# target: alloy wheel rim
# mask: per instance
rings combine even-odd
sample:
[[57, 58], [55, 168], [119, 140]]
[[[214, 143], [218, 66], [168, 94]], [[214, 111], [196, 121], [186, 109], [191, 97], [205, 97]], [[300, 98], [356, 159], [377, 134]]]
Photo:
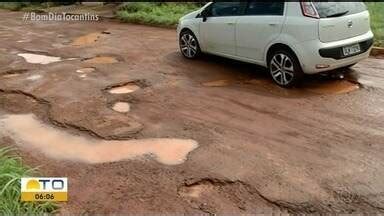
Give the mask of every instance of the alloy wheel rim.
[[270, 63], [270, 72], [273, 78], [278, 84], [283, 85], [287, 85], [293, 80], [294, 76], [294, 72], [293, 63], [291, 59], [286, 55], [281, 53], [274, 55]]
[[191, 58], [195, 56], [197, 52], [197, 45], [196, 41], [193, 36], [187, 33], [185, 34], [183, 34], [180, 41], [180, 47], [183, 54], [188, 57]]

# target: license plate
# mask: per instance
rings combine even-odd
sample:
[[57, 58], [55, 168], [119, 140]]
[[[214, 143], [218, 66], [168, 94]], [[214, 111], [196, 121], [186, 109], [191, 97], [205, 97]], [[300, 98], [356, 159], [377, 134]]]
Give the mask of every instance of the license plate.
[[354, 45], [343, 47], [343, 55], [345, 56], [349, 56], [360, 52], [361, 50], [359, 44], [354, 44]]

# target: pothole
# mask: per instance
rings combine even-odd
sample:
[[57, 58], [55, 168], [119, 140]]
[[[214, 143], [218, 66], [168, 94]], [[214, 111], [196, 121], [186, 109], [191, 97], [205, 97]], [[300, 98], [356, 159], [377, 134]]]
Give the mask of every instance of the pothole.
[[62, 61], [61, 57], [50, 56], [38, 54], [28, 53], [20, 53], [16, 55], [23, 57], [24, 58], [26, 62], [34, 64], [42, 64], [44, 65], [56, 62], [58, 62]]
[[198, 198], [204, 193], [209, 193], [213, 188], [214, 190], [214, 186], [210, 184], [197, 184], [195, 185], [194, 185], [183, 187], [179, 189], [178, 194], [183, 197]]
[[105, 89], [111, 94], [124, 94], [131, 93], [140, 89], [140, 86], [139, 86], [132, 82], [133, 83], [129, 83], [117, 86], [112, 87]]
[[23, 74], [27, 72], [29, 70], [25, 69], [13, 69], [15, 70], [10, 70], [0, 73], [0, 75], [4, 78], [9, 78], [19, 76], [21, 74]]
[[29, 80], [34, 81], [42, 78], [42, 75], [36, 74], [34, 75], [29, 76], [25, 79]]
[[281, 209], [273, 203], [264, 197], [260, 195], [259, 191], [249, 185], [239, 181], [222, 180], [222, 179], [205, 178], [194, 182], [186, 183], [177, 189], [178, 195], [184, 199], [186, 199], [191, 203], [198, 206], [199, 209], [215, 214], [243, 211], [251, 211], [260, 210], [252, 213], [264, 213], [281, 212]]
[[4, 78], [10, 78], [19, 76], [21, 74], [7, 74], [2, 76]]
[[117, 63], [118, 61], [115, 57], [107, 56], [99, 56], [95, 57], [86, 59], [83, 60], [84, 63], [93, 64], [108, 64]]
[[112, 109], [116, 111], [121, 113], [125, 113], [130, 111], [130, 107], [129, 103], [125, 102], [116, 102], [112, 107]]
[[202, 83], [203, 86], [210, 87], [221, 87], [230, 85], [233, 81], [222, 79], [223, 80], [218, 80], [206, 82]]
[[343, 94], [351, 92], [359, 89], [360, 88], [359, 84], [348, 81], [349, 80], [327, 80], [324, 82], [304, 85], [305, 90], [315, 93], [320, 94]]
[[45, 124], [40, 121], [32, 114], [12, 114], [10, 115], [5, 115], [0, 118], [0, 131], [3, 135], [12, 137], [17, 144], [40, 151], [47, 156], [55, 159], [81, 161], [87, 163], [102, 163], [118, 161], [129, 159], [141, 158], [145, 156], [153, 156], [159, 162], [166, 165], [175, 165], [183, 163], [186, 159], [189, 153], [198, 147], [198, 143], [190, 139], [162, 138], [139, 139], [135, 140], [117, 141], [108, 141], [99, 139], [77, 136]]
[[90, 73], [95, 71], [95, 68], [93, 67], [88, 67], [86, 68], [82, 68], [75, 71], [78, 73]]
[[307, 80], [303, 80], [302, 85], [297, 87], [298, 88], [293, 88], [289, 89], [280, 87], [273, 82], [272, 80], [268, 79], [257, 79], [247, 80], [245, 83], [254, 85], [262, 87], [262, 88], [271, 92], [280, 92], [278, 93], [288, 96], [304, 96], [309, 93], [322, 94], [343, 94], [351, 92], [359, 89], [360, 87], [359, 83], [353, 81], [349, 81], [345, 79], [340, 80], [324, 79], [309, 79]]
[[25, 39], [16, 41], [18, 43], [28, 43], [32, 41], [29, 39]]
[[88, 45], [94, 43], [100, 38], [101, 34], [102, 33], [96, 32], [95, 33], [91, 33], [77, 38], [70, 44], [73, 46], [77, 46]]

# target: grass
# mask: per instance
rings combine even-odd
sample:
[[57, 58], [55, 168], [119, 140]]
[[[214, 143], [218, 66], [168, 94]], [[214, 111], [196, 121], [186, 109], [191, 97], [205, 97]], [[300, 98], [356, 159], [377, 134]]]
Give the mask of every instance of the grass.
[[32, 215], [48, 213], [54, 213], [57, 207], [54, 203], [46, 202], [20, 202], [20, 178], [30, 176], [37, 174], [35, 170], [27, 167], [23, 165], [20, 158], [16, 156], [9, 154], [14, 150], [6, 147], [7, 148], [0, 148], [0, 215]]
[[382, 2], [368, 2], [364, 4], [366, 4], [370, 13], [371, 25], [372, 31], [374, 32], [375, 38], [375, 45], [378, 46], [384, 47], [384, 3]]
[[130, 3], [126, 3], [121, 6], [117, 12], [117, 17], [123, 21], [128, 22], [153, 25], [160, 26], [174, 27], [178, 22], [179, 18], [190, 12], [198, 9], [200, 7], [194, 3], [168, 3], [134, 2]]
[[[5, 9], [13, 11], [21, 11], [30, 12], [34, 11], [37, 12], [42, 11], [42, 10], [56, 5], [61, 3], [51, 2], [46, 2], [42, 3], [36, 2], [0, 2], [0, 9]], [[60, 4], [64, 4], [63, 2]]]

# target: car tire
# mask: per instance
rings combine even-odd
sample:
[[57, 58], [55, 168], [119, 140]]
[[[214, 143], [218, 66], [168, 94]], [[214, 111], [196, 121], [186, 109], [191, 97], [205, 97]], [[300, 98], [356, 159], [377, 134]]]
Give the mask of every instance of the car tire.
[[186, 58], [190, 59], [194, 59], [200, 56], [201, 52], [199, 44], [197, 39], [191, 30], [185, 30], [181, 32], [179, 38], [179, 44], [180, 50], [183, 56]]
[[304, 74], [301, 68], [299, 61], [295, 55], [288, 51], [282, 50], [278, 50], [273, 53], [269, 59], [268, 66], [269, 71], [272, 78], [275, 83], [282, 87], [286, 87], [287, 88], [295, 86], [299, 84], [302, 79]]

